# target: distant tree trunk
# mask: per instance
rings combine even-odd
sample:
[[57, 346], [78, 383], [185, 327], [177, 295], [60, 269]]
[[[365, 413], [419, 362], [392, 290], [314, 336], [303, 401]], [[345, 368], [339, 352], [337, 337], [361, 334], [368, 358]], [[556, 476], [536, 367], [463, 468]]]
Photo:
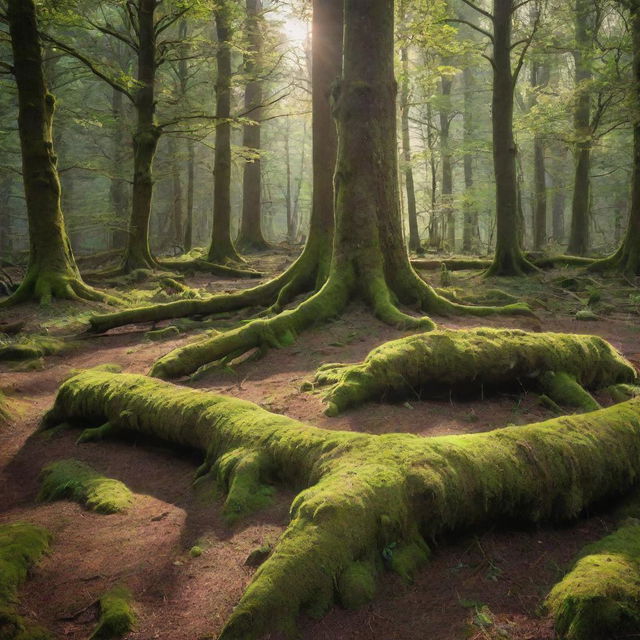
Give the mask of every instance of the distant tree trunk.
[[184, 236], [183, 227], [183, 219], [184, 215], [183, 206], [183, 195], [180, 166], [180, 162], [178, 156], [178, 146], [174, 137], [170, 136], [169, 143], [169, 160], [171, 169], [172, 183], [172, 197], [171, 220], [170, 245], [180, 247]]
[[[544, 139], [542, 135], [536, 131], [533, 142], [534, 150], [534, 205], [533, 228], [533, 246], [536, 251], [542, 250], [546, 246], [547, 238], [547, 195]], [[547, 66], [534, 61], [531, 67], [531, 85], [534, 91], [533, 105], [537, 100], [536, 89], [546, 86], [549, 76], [549, 70]]]
[[129, 219], [129, 201], [126, 181], [121, 176], [125, 159], [125, 115], [123, 93], [113, 88], [111, 105], [114, 124], [114, 134], [112, 140], [112, 163], [110, 183], [110, 197], [112, 210], [115, 221], [115, 227], [111, 235], [111, 248], [124, 248], [127, 242], [126, 226]]
[[305, 121], [303, 128], [303, 136], [300, 153], [300, 171], [296, 183], [295, 192], [293, 196], [293, 208], [292, 212], [294, 223], [296, 243], [300, 240], [301, 234], [300, 227], [301, 227], [300, 202], [301, 189], [304, 178], [306, 153], [307, 126]]
[[[447, 246], [449, 251], [455, 252], [455, 242], [456, 234], [455, 219], [453, 207], [453, 172], [449, 137], [450, 127], [450, 99], [453, 79], [444, 75], [441, 79], [441, 87], [442, 105], [439, 112], [440, 126], [440, 137], [442, 172], [442, 183], [441, 192], [443, 221], [446, 226]], [[448, 60], [443, 60], [443, 64], [447, 64]]]
[[245, 55], [245, 72], [247, 76], [245, 88], [244, 107], [247, 116], [257, 124], [245, 124], [243, 128], [243, 146], [259, 154], [250, 162], [245, 162], [243, 172], [243, 200], [241, 224], [237, 245], [244, 250], [263, 250], [269, 247], [264, 237], [261, 226], [262, 211], [261, 204], [261, 163], [259, 155], [261, 148], [261, 126], [263, 93], [260, 75], [263, 44], [262, 25], [262, 0], [246, 0], [246, 27], [248, 40], [247, 51]]
[[216, 95], [216, 115], [218, 119], [216, 127], [214, 166], [214, 204], [212, 238], [208, 256], [210, 262], [222, 264], [242, 261], [235, 248], [231, 238], [231, 125], [229, 120], [231, 113], [231, 40], [233, 31], [231, 16], [232, 8], [228, 0], [224, 0], [216, 5], [215, 16], [218, 43], [216, 58], [217, 62]]
[[6, 306], [33, 298], [47, 304], [53, 297], [72, 299], [105, 299], [102, 295], [84, 284], [79, 274], [65, 229], [60, 197], [60, 185], [53, 146], [52, 127], [55, 99], [47, 90], [43, 72], [43, 63], [34, 0], [8, 0], [7, 14], [13, 54], [14, 73], [18, 90], [18, 127], [22, 156], [22, 170], [29, 228], [30, 250], [27, 272], [17, 291], [1, 305]]
[[429, 192], [430, 200], [430, 207], [428, 227], [428, 248], [437, 250], [441, 248], [441, 241], [440, 228], [437, 210], [437, 169], [435, 157], [435, 144], [433, 131], [434, 127], [431, 103], [429, 101], [426, 106], [426, 136], [423, 129], [421, 130], [422, 134], [423, 147], [427, 152], [425, 166], [427, 182], [430, 184]]
[[478, 248], [479, 239], [477, 235], [478, 227], [478, 216], [477, 207], [472, 194], [473, 184], [473, 156], [471, 149], [473, 138], [473, 101], [474, 81], [472, 69], [467, 65], [463, 70], [464, 92], [464, 109], [463, 114], [464, 148], [463, 167], [464, 171], [465, 191], [463, 210], [463, 253], [471, 253]]
[[407, 46], [402, 46], [401, 51], [402, 74], [400, 98], [402, 140], [402, 149], [403, 169], [405, 181], [405, 187], [407, 198], [407, 208], [409, 228], [409, 250], [415, 252], [422, 251], [418, 226], [416, 201], [411, 149], [409, 117], [409, 100], [410, 96], [409, 77], [409, 62]]
[[140, 268], [154, 269], [157, 264], [150, 251], [149, 242], [149, 224], [151, 212], [153, 185], [152, 166], [161, 132], [155, 121], [155, 99], [156, 51], [156, 36], [154, 18], [157, 0], [139, 0], [137, 6], [138, 29], [139, 35], [137, 82], [138, 86], [134, 96], [137, 123], [133, 138], [134, 158], [134, 168], [132, 198], [132, 207], [128, 238], [123, 265], [125, 273]]
[[[191, 138], [187, 140], [187, 182], [186, 211], [184, 216], [183, 235], [182, 242], [185, 253], [190, 251], [193, 246], [193, 218], [195, 157], [194, 142]], [[180, 95], [183, 99], [187, 97], [189, 76], [188, 59], [190, 52], [190, 47], [187, 42], [188, 30], [188, 21], [184, 19], [180, 21], [179, 30], [179, 39], [183, 44], [182, 56], [178, 63], [178, 78]]]
[[575, 9], [575, 32], [576, 48], [574, 52], [575, 70], [575, 89], [577, 93], [574, 106], [574, 132], [576, 137], [575, 150], [575, 172], [571, 223], [568, 253], [575, 255], [585, 255], [589, 250], [591, 149], [592, 140], [591, 121], [591, 90], [589, 86], [592, 76], [590, 56], [588, 50], [592, 45], [593, 2], [589, 0], [576, 0]]
[[[598, 261], [591, 266], [596, 270], [611, 269], [629, 276], [640, 276], [640, 118], [636, 115], [633, 124], [633, 159], [630, 210], [626, 233], [622, 244], [616, 253], [604, 260]], [[630, 10], [630, 17], [633, 53], [633, 96], [636, 108], [640, 110], [640, 0], [630, 0], [626, 3]]]
[[487, 271], [487, 275], [521, 275], [535, 268], [525, 258], [521, 250], [520, 239], [521, 226], [519, 220], [516, 163], [517, 150], [513, 134], [514, 87], [515, 81], [511, 67], [511, 44], [513, 0], [493, 0], [493, 7], [493, 77], [492, 110], [493, 153], [496, 188], [496, 216], [497, 228], [495, 256], [492, 265]]
[[187, 143], [187, 200], [186, 215], [184, 229], [184, 248], [185, 252], [189, 252], [193, 247], [193, 223], [194, 201], [195, 158], [194, 142], [190, 139]]

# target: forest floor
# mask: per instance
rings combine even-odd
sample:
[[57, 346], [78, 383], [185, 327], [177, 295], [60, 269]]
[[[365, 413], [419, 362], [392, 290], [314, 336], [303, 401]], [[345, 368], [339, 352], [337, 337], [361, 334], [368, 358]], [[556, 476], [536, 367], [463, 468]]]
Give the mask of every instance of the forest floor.
[[[128, 639], [189, 640], [215, 638], [255, 571], [244, 564], [248, 555], [263, 544], [273, 544], [286, 526], [292, 493], [282, 489], [270, 508], [230, 527], [221, 517], [221, 498], [210, 490], [193, 490], [193, 474], [200, 461], [193, 452], [171, 450], [161, 443], [125, 440], [76, 445], [77, 431], [63, 431], [53, 435], [37, 433], [40, 418], [51, 405], [59, 385], [73, 370], [116, 362], [127, 372], [146, 373], [155, 358], [193, 338], [193, 331], [159, 343], [144, 338], [148, 326], [125, 327], [109, 334], [76, 340], [68, 350], [38, 361], [0, 364], [0, 389], [18, 402], [12, 420], [0, 428], [0, 522], [27, 521], [46, 526], [53, 534], [52, 550], [21, 589], [21, 611], [60, 637], [75, 640], [88, 637], [98, 618], [98, 598], [113, 585], [124, 582], [134, 594], [139, 621]], [[300, 620], [301, 637], [305, 640], [444, 640], [498, 638], [541, 640], [554, 638], [551, 623], [539, 614], [539, 606], [552, 585], [560, 579], [581, 547], [611, 531], [615, 524], [605, 509], [563, 527], [541, 527], [515, 530], [497, 525], [441, 540], [428, 567], [409, 585], [391, 573], [383, 574], [375, 601], [356, 612], [335, 608], [320, 621]], [[472, 399], [448, 397], [393, 404], [369, 404], [335, 418], [325, 417], [320, 399], [299, 389], [321, 363], [362, 360], [373, 347], [402, 335], [354, 304], [342, 318], [303, 333], [289, 348], [269, 351], [264, 358], [209, 372], [190, 386], [250, 400], [265, 408], [320, 427], [373, 433], [408, 432], [426, 436], [484, 431], [510, 424], [524, 424], [554, 417], [534, 393], [508, 393]], [[523, 317], [487, 318], [436, 318], [441, 326], [452, 328], [488, 326], [601, 335], [640, 368], [640, 289], [638, 283], [587, 278], [575, 270], [558, 270], [524, 279], [481, 280], [476, 272], [457, 272], [447, 275], [462, 295], [499, 288], [529, 302], [540, 320]], [[107, 476], [121, 480], [136, 494], [133, 506], [125, 514], [101, 515], [85, 510], [73, 502], [38, 503], [39, 470], [50, 461], [71, 457], [85, 461]], [[44, 331], [60, 337], [78, 333], [88, 314], [87, 307], [63, 302], [44, 309], [36, 305], [3, 312], [0, 322], [27, 320], [25, 332]], [[201, 275], [186, 279], [190, 286], [222, 291], [256, 284], [252, 282], [211, 279]], [[279, 271], [293, 258], [278, 251], [254, 258], [251, 265], [270, 274]], [[599, 319], [588, 322], [574, 318], [589, 300]], [[425, 272], [423, 276], [440, 287], [441, 274]], [[204, 553], [192, 558], [189, 551], [196, 543]], [[233, 326], [234, 318], [220, 320], [220, 327]]]

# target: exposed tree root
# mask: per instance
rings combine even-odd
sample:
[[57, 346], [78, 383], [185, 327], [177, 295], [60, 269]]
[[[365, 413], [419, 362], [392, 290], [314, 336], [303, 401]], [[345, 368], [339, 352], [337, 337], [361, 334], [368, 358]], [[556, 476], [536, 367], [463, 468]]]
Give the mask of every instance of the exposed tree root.
[[[489, 269], [493, 263], [492, 260], [479, 258], [469, 258], [462, 257], [458, 258], [446, 258], [440, 259], [434, 258], [428, 259], [420, 258], [411, 260], [411, 264], [415, 269], [429, 271], [438, 270], [444, 265], [449, 271], [466, 270], [480, 270]], [[543, 256], [532, 254], [525, 254], [525, 258], [535, 267], [539, 269], [550, 269], [565, 266], [573, 266], [577, 267], [588, 266], [599, 262], [598, 260], [579, 256], [564, 255], [548, 256]]]
[[610, 272], [619, 273], [631, 277], [640, 276], [640, 248], [629, 242], [625, 242], [614, 254], [606, 258], [594, 261], [587, 266], [587, 270], [593, 272]]
[[204, 300], [188, 300], [137, 308], [115, 313], [94, 316], [90, 317], [90, 329], [101, 333], [116, 327], [134, 323], [152, 322], [198, 315], [202, 316], [238, 310], [247, 307], [264, 307], [271, 306], [274, 311], [279, 309], [297, 295], [322, 285], [326, 279], [329, 259], [323, 256], [323, 250], [330, 250], [326, 243], [313, 243], [307, 246], [299, 258], [284, 272], [275, 278], [256, 287], [229, 294], [214, 295]]
[[220, 636], [221, 640], [252, 640], [274, 630], [293, 631], [295, 618], [301, 611], [321, 617], [335, 600], [359, 604], [372, 597], [376, 574], [383, 568], [383, 550], [390, 566], [408, 577], [428, 559], [427, 542], [448, 531], [498, 520], [528, 522], [574, 519], [591, 503], [623, 493], [636, 483], [640, 470], [640, 401], [636, 399], [595, 412], [479, 434], [430, 438], [404, 434], [374, 435], [318, 429], [266, 411], [249, 402], [175, 386], [142, 376], [86, 371], [64, 382], [59, 391], [54, 406], [44, 419], [44, 428], [68, 421], [82, 424], [107, 422], [197, 449], [206, 454], [202, 474], [233, 452], [236, 462], [229, 465], [229, 487], [246, 467], [239, 462], [253, 456], [252, 478], [263, 487], [277, 480], [302, 489], [291, 505], [291, 522], [270, 557], [259, 568]]
[[327, 415], [334, 415], [370, 400], [380, 398], [399, 399], [418, 396], [424, 390], [450, 388], [471, 392], [513, 384], [517, 379], [526, 384], [536, 384], [559, 405], [594, 410], [600, 407], [582, 387], [598, 389], [619, 383], [632, 383], [638, 378], [635, 369], [609, 343], [595, 336], [549, 333], [529, 333], [519, 330], [483, 328], [457, 331], [445, 330], [411, 336], [385, 343], [373, 350], [361, 364], [326, 364], [319, 369], [314, 380], [315, 385], [330, 387], [322, 393], [327, 403]]
[[[341, 276], [332, 275], [320, 291], [293, 309], [285, 311], [273, 317], [254, 320], [241, 327], [199, 342], [180, 347], [159, 359], [152, 368], [151, 375], [163, 378], [174, 378], [191, 374], [201, 367], [232, 355], [235, 357], [255, 348], [263, 349], [290, 345], [301, 331], [313, 325], [337, 316], [344, 310], [351, 297], [361, 297], [368, 303], [374, 313], [381, 321], [399, 328], [412, 330], [423, 329], [430, 330], [435, 328], [435, 324], [429, 317], [415, 317], [402, 312], [395, 303], [396, 298], [381, 275], [364, 282], [357, 281], [353, 273], [348, 272]], [[406, 301], [416, 304], [420, 310], [429, 310], [440, 315], [461, 314], [484, 316], [499, 314], [532, 315], [527, 305], [516, 304], [499, 307], [466, 306], [453, 302], [439, 295], [411, 270], [409, 282], [401, 283], [398, 288]]]
[[606, 640], [612, 638], [633, 637], [640, 628], [640, 521], [634, 519], [607, 537], [584, 548], [572, 570], [554, 587], [548, 596], [545, 604], [554, 619], [558, 637], [564, 640]]
[[43, 304], [50, 304], [53, 298], [80, 301], [90, 301], [117, 304], [122, 302], [117, 298], [93, 288], [84, 283], [78, 273], [40, 273], [36, 271], [28, 272], [18, 289], [8, 298], [0, 302], [0, 309], [7, 308], [34, 299]]
[[172, 271], [178, 271], [182, 272], [197, 271], [209, 273], [220, 277], [243, 278], [262, 278], [264, 274], [249, 268], [242, 268], [219, 264], [215, 264], [202, 259], [183, 260], [179, 259], [170, 260], [158, 260], [159, 267]]
[[125, 586], [119, 585], [114, 587], [104, 594], [100, 599], [100, 618], [96, 628], [88, 640], [109, 640], [115, 638], [120, 638], [124, 636], [133, 629], [136, 621], [136, 614], [132, 602], [133, 598], [131, 592]]

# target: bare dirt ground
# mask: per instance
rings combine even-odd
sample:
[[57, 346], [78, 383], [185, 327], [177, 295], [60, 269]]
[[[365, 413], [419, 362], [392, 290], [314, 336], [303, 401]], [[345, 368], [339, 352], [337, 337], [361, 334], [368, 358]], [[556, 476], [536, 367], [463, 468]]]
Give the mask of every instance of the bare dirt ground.
[[[21, 611], [60, 637], [75, 640], [88, 637], [97, 619], [97, 599], [112, 585], [125, 582], [134, 594], [139, 620], [129, 639], [189, 640], [215, 638], [255, 571], [243, 564], [250, 552], [263, 544], [275, 542], [286, 525], [292, 493], [281, 487], [272, 507], [229, 528], [220, 516], [221, 499], [211, 491], [194, 491], [192, 483], [199, 456], [187, 451], [174, 451], [159, 443], [125, 440], [76, 445], [77, 432], [37, 433], [38, 423], [53, 400], [58, 384], [75, 369], [116, 362], [129, 372], [146, 373], [154, 359], [193, 336], [158, 343], [144, 340], [144, 327], [128, 327], [107, 336], [81, 340], [70, 352], [46, 358], [37, 368], [0, 364], [0, 388], [20, 403], [13, 421], [0, 428], [0, 523], [26, 521], [44, 525], [54, 534], [52, 549], [21, 590]], [[410, 586], [392, 574], [382, 574], [376, 599], [358, 612], [334, 609], [320, 621], [300, 620], [300, 630], [303, 640], [455, 640], [465, 638], [510, 638], [516, 640], [545, 640], [553, 638], [552, 626], [539, 612], [540, 603], [583, 545], [609, 532], [614, 525], [607, 512], [595, 512], [568, 526], [519, 529], [498, 522], [482, 530], [465, 532], [440, 540], [430, 564]], [[265, 358], [208, 374], [191, 386], [252, 400], [267, 409], [320, 427], [377, 433], [410, 432], [426, 436], [482, 431], [511, 424], [524, 424], [552, 417], [533, 394], [506, 394], [464, 401], [454, 398], [415, 400], [402, 404], [370, 404], [336, 418], [325, 418], [319, 398], [298, 389], [321, 363], [360, 360], [376, 345], [403, 334], [378, 322], [356, 304], [341, 319], [307, 331], [289, 348], [269, 352]], [[634, 283], [604, 283], [603, 290], [614, 306], [600, 322], [579, 322], [573, 318], [583, 296], [549, 283], [559, 274], [547, 274], [532, 284], [522, 281], [491, 283], [533, 301], [539, 318], [437, 319], [444, 327], [502, 326], [602, 335], [640, 367], [640, 318], [626, 300], [633, 299]], [[38, 473], [47, 462], [70, 457], [85, 460], [105, 475], [123, 480], [136, 496], [134, 504], [125, 514], [97, 515], [71, 502], [37, 503]], [[70, 328], [60, 319], [86, 314], [86, 309], [67, 304], [45, 312], [36, 305], [3, 313], [0, 321], [27, 319], [29, 331], [46, 325], [53, 334], [69, 334]], [[198, 275], [189, 284], [213, 290], [229, 290], [254, 283], [213, 280]], [[277, 253], [259, 258], [255, 265], [271, 272], [281, 268], [291, 259]], [[478, 279], [467, 273], [452, 275], [456, 288], [477, 290]], [[201, 557], [191, 557], [188, 551], [196, 544], [204, 549]], [[615, 304], [615, 295], [626, 304]]]

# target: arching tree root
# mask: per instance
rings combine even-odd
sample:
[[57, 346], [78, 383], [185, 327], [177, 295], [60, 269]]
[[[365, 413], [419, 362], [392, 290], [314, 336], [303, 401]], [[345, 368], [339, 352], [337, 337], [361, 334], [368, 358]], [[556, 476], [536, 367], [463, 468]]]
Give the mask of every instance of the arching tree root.
[[[328, 320], [341, 314], [353, 296], [363, 298], [380, 320], [399, 329], [414, 330], [432, 330], [437, 325], [427, 316], [415, 317], [401, 311], [396, 304], [394, 295], [382, 277], [373, 278], [358, 289], [352, 274], [347, 273], [343, 278], [333, 274], [320, 291], [293, 309], [284, 311], [272, 317], [254, 320], [243, 326], [205, 340], [178, 348], [158, 360], [151, 369], [152, 376], [168, 379], [189, 375], [204, 366], [232, 355], [235, 357], [256, 348], [264, 350], [270, 347], [280, 347], [290, 345], [299, 333], [311, 326]], [[513, 304], [502, 307], [466, 306], [451, 301], [439, 295], [428, 285], [412, 273], [413, 282], [408, 286], [419, 309], [428, 310], [441, 315], [462, 314], [485, 316], [500, 314], [519, 315], [533, 315], [527, 305]]]
[[598, 389], [620, 383], [632, 383], [638, 378], [634, 368], [607, 341], [595, 336], [549, 333], [530, 333], [518, 330], [482, 328], [456, 331], [443, 330], [406, 337], [385, 343], [370, 352], [363, 362], [355, 364], [328, 364], [321, 367], [308, 388], [329, 386], [323, 395], [327, 403], [327, 415], [335, 415], [347, 409], [377, 398], [400, 399], [416, 396], [432, 387], [462, 390], [468, 392], [507, 385], [519, 379], [523, 385], [536, 385], [561, 406], [577, 407], [588, 411], [600, 408], [583, 387]]
[[302, 489], [291, 505], [291, 522], [270, 557], [260, 567], [219, 637], [223, 640], [252, 640], [277, 629], [292, 632], [296, 616], [302, 611], [319, 617], [337, 600], [348, 606], [371, 599], [376, 575], [385, 564], [409, 577], [427, 559], [427, 542], [451, 530], [498, 520], [528, 522], [573, 519], [592, 503], [624, 492], [636, 483], [640, 472], [640, 401], [636, 399], [595, 412], [479, 434], [430, 438], [404, 434], [374, 435], [318, 429], [266, 411], [249, 402], [172, 385], [142, 376], [86, 371], [64, 382], [42, 426], [49, 427], [67, 421], [83, 424], [107, 422], [197, 449], [205, 454], [204, 472], [234, 451], [243, 450], [229, 472], [229, 485], [246, 467], [236, 467], [250, 452], [260, 460], [260, 471], [252, 474], [264, 486], [276, 480]]
[[90, 330], [101, 333], [113, 328], [135, 323], [152, 322], [199, 315], [203, 316], [234, 311], [249, 307], [272, 307], [273, 311], [278, 310], [297, 295], [320, 287], [326, 279], [326, 266], [320, 258], [320, 248], [308, 247], [294, 264], [276, 278], [252, 288], [229, 294], [214, 295], [204, 300], [179, 301], [131, 309], [121, 312], [91, 316], [90, 321]]
[[550, 592], [544, 604], [553, 618], [558, 637], [563, 640], [606, 640], [610, 638], [633, 637], [640, 628], [640, 521], [633, 519], [612, 534], [584, 548], [572, 569]]

